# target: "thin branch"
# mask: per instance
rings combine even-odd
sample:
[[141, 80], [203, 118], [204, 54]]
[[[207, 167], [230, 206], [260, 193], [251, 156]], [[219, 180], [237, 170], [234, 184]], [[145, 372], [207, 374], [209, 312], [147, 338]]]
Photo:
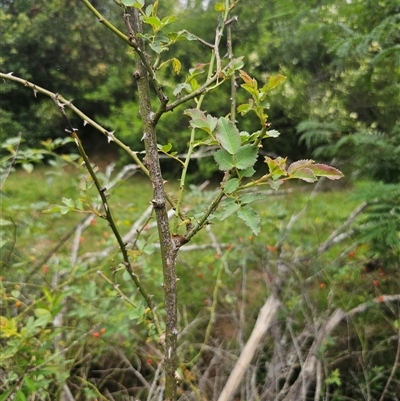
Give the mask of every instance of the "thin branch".
[[84, 125], [88, 124], [106, 136], [109, 142], [113, 141], [127, 153], [131, 157], [147, 177], [149, 174], [147, 169], [137, 155], [137, 152], [134, 152], [114, 135], [114, 131], [108, 131], [85, 114], [70, 101], [66, 100], [62, 95], [54, 93], [30, 82], [24, 79], [13, 76], [11, 72], [7, 74], [0, 72], [0, 78], [12, 81], [23, 85], [33, 90], [36, 97], [36, 93], [40, 93], [51, 98], [57, 105], [60, 108], [68, 107], [70, 109], [84, 121]]
[[149, 308], [151, 309], [156, 327], [160, 335], [162, 332], [161, 324], [151, 295], [147, 293], [147, 292], [140, 281], [138, 277], [134, 272], [129, 258], [126, 246], [116, 225], [109, 205], [106, 193], [106, 188], [102, 187], [95, 173], [80, 141], [76, 133], [72, 132], [71, 134], [74, 139], [80, 154], [84, 161], [87, 169], [92, 179], [101, 198], [105, 213], [103, 217], [107, 220], [114, 235], [118, 243], [124, 261], [123, 263], [128, 273], [145, 300]]

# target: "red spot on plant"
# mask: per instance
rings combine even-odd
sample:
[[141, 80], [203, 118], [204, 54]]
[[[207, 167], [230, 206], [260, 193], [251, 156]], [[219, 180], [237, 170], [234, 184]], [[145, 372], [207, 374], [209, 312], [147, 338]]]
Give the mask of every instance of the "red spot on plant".
[[147, 363], [151, 365], [152, 363], [153, 365], [153, 360], [151, 358], [147, 358]]
[[22, 302], [20, 301], [16, 301], [15, 304], [15, 305], [18, 309], [22, 304]]
[[384, 301], [384, 297], [382, 296], [380, 296], [377, 298], [378, 302], [383, 302]]
[[377, 280], [373, 280], [373, 284], [375, 287], [379, 286], [379, 281]]
[[100, 337], [100, 333], [99, 332], [95, 332], [91, 335], [95, 338], [99, 338]]
[[44, 264], [43, 266], [42, 264], [42, 270], [44, 274], [47, 274], [49, 272], [49, 268], [48, 265]]
[[97, 222], [95, 218], [93, 218], [90, 223], [93, 227], [96, 223]]
[[350, 258], [354, 258], [356, 255], [357, 254], [353, 251], [349, 253], [348, 256]]
[[319, 286], [321, 289], [325, 289], [326, 288], [326, 284], [324, 283], [320, 283]]
[[99, 332], [101, 335], [105, 333], [106, 331], [106, 329], [105, 328], [101, 328]]
[[277, 248], [276, 247], [271, 245], [267, 245], [267, 249], [271, 252], [277, 252]]

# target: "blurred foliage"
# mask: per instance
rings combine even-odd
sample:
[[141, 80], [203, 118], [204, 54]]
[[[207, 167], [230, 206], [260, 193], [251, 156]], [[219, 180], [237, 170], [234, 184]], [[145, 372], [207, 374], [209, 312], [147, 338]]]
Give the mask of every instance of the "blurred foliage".
[[[235, 54], [245, 54], [245, 70], [263, 83], [269, 75], [280, 73], [289, 78], [274, 95], [269, 108], [269, 123], [283, 135], [264, 144], [266, 154], [288, 156], [292, 159], [307, 157], [312, 153], [319, 159], [337, 158], [355, 162], [366, 174], [389, 182], [398, 179], [400, 168], [398, 164], [399, 128], [398, 105], [400, 101], [400, 53], [399, 6], [391, 0], [373, 1], [357, 0], [339, 3], [333, 0], [315, 1], [273, 0], [266, 4], [253, 0], [239, 2], [237, 12], [240, 18], [232, 23]], [[134, 150], [142, 150], [141, 129], [133, 79], [133, 52], [114, 36], [105, 34], [105, 28], [99, 25], [78, 0], [40, 1], [28, 7], [24, 1], [1, 0], [0, 5], [0, 23], [2, 38], [1, 70], [23, 77], [73, 100], [82, 110], [112, 130]], [[8, 83], [0, 86], [2, 129], [0, 140], [20, 134], [32, 145], [39, 139], [59, 136], [64, 127], [57, 111], [48, 99], [34, 99], [31, 92]], [[158, 74], [168, 96], [173, 100], [175, 87], [184, 82], [189, 70], [207, 59], [208, 48], [199, 42], [177, 41], [168, 51], [160, 54]], [[213, 9], [215, 2], [187, 1], [177, 2], [166, 0], [159, 3], [159, 15], [177, 14], [179, 19], [171, 25], [170, 32], [190, 28], [190, 32], [209, 42], [213, 41], [218, 14]], [[187, 118], [179, 111], [163, 116], [158, 129], [160, 144], [172, 143], [177, 151], [184, 151], [189, 136]], [[222, 87], [218, 96], [205, 100], [205, 110], [215, 115], [226, 115], [229, 111], [229, 97]], [[122, 10], [112, 1], [94, 2], [100, 11], [123, 31]], [[94, 151], [108, 152], [106, 140], [85, 127], [86, 145]], [[252, 133], [258, 129], [257, 120], [238, 116], [239, 126]], [[368, 163], [364, 160], [377, 134], [380, 138], [373, 160]], [[212, 161], [202, 160], [200, 164], [206, 176], [213, 173]], [[181, 71], [174, 70], [172, 62], [164, 63], [173, 57], [181, 63]], [[247, 94], [240, 88], [238, 92], [239, 103], [247, 100]], [[77, 127], [82, 129], [82, 123], [74, 119]]]

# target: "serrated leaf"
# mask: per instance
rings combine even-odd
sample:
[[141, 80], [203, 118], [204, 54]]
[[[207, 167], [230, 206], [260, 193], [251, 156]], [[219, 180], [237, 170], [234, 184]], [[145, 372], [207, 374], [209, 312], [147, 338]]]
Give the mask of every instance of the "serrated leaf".
[[248, 112], [252, 110], [252, 104], [248, 103], [244, 103], [246, 104], [241, 104], [241, 105], [237, 107], [237, 111], [243, 116], [248, 113]]
[[233, 178], [229, 180], [224, 184], [224, 191], [226, 194], [230, 194], [236, 191], [240, 184], [240, 180], [237, 178]]
[[188, 109], [184, 111], [184, 114], [188, 115], [192, 118], [190, 122], [191, 127], [201, 129], [210, 134], [214, 131], [217, 125], [218, 120], [210, 115], [205, 115], [201, 110], [195, 109]]
[[254, 201], [266, 199], [264, 194], [253, 192], [255, 193], [248, 193], [244, 194], [239, 197], [239, 200], [242, 205], [245, 205]]
[[217, 139], [220, 143], [223, 149], [227, 151], [232, 155], [236, 154], [239, 149], [241, 145], [241, 141], [239, 131], [233, 122], [228, 119], [222, 116], [218, 121], [217, 125], [216, 134]]
[[246, 177], [247, 178], [251, 177], [255, 174], [256, 170], [252, 167], [251, 167], [249, 168], [248, 168], [240, 172], [240, 176], [242, 177]]
[[254, 211], [255, 210], [248, 205], [247, 205], [243, 207], [238, 211], [238, 217], [244, 221], [247, 226], [251, 229], [254, 235], [258, 235], [260, 231], [260, 217], [258, 213]]
[[306, 167], [310, 167], [314, 162], [314, 160], [308, 159], [304, 159], [292, 163], [288, 168], [287, 170], [289, 174], [291, 174], [295, 171], [300, 168]]
[[220, 219], [222, 221], [224, 220], [236, 212], [240, 209], [240, 205], [236, 203], [233, 199], [231, 199], [223, 206], [222, 213]]
[[218, 165], [219, 169], [223, 171], [227, 171], [231, 169], [235, 166], [235, 161], [232, 155], [228, 153], [225, 149], [219, 149], [219, 150], [215, 152], [213, 156], [215, 160]]
[[317, 177], [316, 177], [310, 167], [303, 167], [298, 169], [296, 169], [293, 173], [289, 174], [290, 178], [297, 178], [310, 183], [317, 181]]
[[248, 144], [241, 147], [237, 152], [235, 156], [236, 163], [236, 167], [240, 170], [244, 170], [254, 166], [257, 160], [258, 152], [257, 148], [252, 145]]
[[327, 178], [331, 180], [336, 180], [342, 178], [344, 175], [341, 171], [331, 166], [323, 164], [314, 164], [309, 167], [313, 172], [316, 176], [326, 177]]

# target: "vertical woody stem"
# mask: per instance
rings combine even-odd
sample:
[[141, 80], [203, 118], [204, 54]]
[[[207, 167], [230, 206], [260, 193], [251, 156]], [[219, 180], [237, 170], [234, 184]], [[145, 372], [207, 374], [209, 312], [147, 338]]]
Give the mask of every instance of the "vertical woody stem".
[[[143, 125], [143, 137], [146, 153], [145, 161], [153, 188], [153, 198], [152, 203], [155, 211], [158, 227], [162, 261], [164, 282], [163, 284], [166, 315], [165, 350], [164, 366], [165, 372], [165, 393], [164, 400], [175, 401], [177, 393], [177, 386], [175, 375], [177, 363], [177, 280], [175, 268], [177, 252], [180, 244], [172, 238], [169, 226], [166, 204], [166, 196], [164, 188], [164, 182], [161, 171], [157, 146], [155, 114], [151, 111], [150, 80], [149, 73], [139, 52], [144, 52], [144, 42], [137, 37], [136, 62], [136, 70], [134, 74], [138, 88], [139, 110]], [[132, 10], [132, 28], [136, 34], [142, 32], [142, 25], [137, 8]]]

